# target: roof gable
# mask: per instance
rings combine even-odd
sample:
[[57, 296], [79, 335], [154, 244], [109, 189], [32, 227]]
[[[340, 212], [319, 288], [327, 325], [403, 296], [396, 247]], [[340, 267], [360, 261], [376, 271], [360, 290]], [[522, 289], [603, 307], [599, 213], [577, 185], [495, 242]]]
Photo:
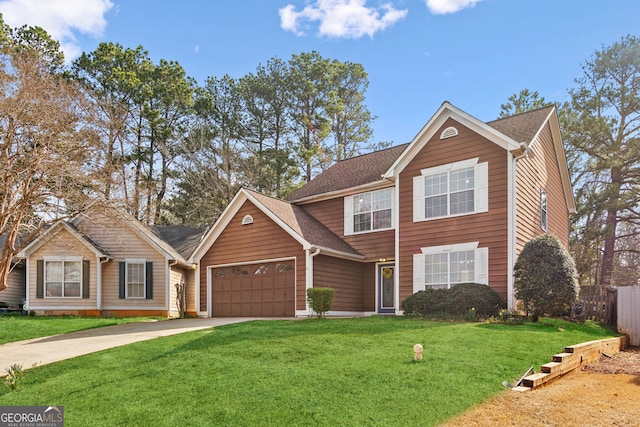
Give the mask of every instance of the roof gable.
[[547, 107], [484, 123], [449, 103], [445, 102], [414, 138], [411, 142], [347, 159], [338, 162], [308, 183], [291, 193], [287, 200], [297, 203], [303, 203], [327, 198], [331, 198], [391, 185], [396, 176], [420, 151], [445, 122], [450, 118], [467, 127], [505, 149], [510, 151], [515, 155], [520, 155], [534, 142], [546, 123], [550, 122], [554, 136], [554, 146], [560, 162], [563, 166], [561, 171], [565, 193], [569, 206], [574, 206], [571, 187], [554, 106]]
[[98, 257], [103, 258], [111, 258], [107, 251], [102, 248], [78, 230], [72, 225], [62, 220], [57, 222], [49, 228], [35, 239], [17, 255], [20, 258], [26, 258], [42, 247], [56, 235], [62, 231], [66, 231]]
[[249, 201], [252, 203], [299, 243], [305, 250], [314, 249], [320, 249], [329, 255], [354, 259], [365, 259], [363, 256], [300, 207], [288, 202], [276, 199], [242, 187], [238, 192], [211, 229], [204, 237], [191, 256], [191, 260], [197, 262], [215, 242], [245, 202]]
[[97, 203], [88, 208], [87, 211], [77, 216], [70, 220], [70, 224], [78, 228], [83, 221], [91, 221], [91, 211], [95, 210], [98, 214], [111, 215], [115, 220], [119, 220], [123, 224], [133, 233], [139, 237], [169, 261], [174, 261], [186, 268], [192, 265], [173, 247], [151, 229], [120, 208], [114, 206], [110, 203]]
[[424, 147], [428, 142], [448, 119], [452, 119], [508, 151], [515, 151], [522, 150], [522, 143], [525, 141], [517, 141], [511, 137], [484, 123], [474, 117], [445, 101], [438, 110], [413, 139], [408, 146], [390, 167], [385, 172], [383, 176], [385, 178], [394, 179], [411, 161]]

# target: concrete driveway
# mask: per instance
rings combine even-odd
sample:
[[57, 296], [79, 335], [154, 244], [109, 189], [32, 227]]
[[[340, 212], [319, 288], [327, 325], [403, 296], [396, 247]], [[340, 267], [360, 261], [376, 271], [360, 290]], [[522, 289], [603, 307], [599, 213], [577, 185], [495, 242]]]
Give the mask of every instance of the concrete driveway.
[[25, 370], [33, 367], [47, 364], [95, 352], [136, 342], [229, 324], [265, 319], [251, 318], [195, 318], [193, 319], [178, 319], [158, 321], [141, 322], [104, 327], [45, 337], [9, 343], [0, 346], [0, 377], [6, 375], [5, 369], [13, 364], [20, 364]]

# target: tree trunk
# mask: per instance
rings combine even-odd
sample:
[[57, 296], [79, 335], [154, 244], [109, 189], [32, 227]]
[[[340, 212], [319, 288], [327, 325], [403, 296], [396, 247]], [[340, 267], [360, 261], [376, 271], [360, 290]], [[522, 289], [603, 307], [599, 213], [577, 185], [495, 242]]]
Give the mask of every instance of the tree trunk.
[[620, 199], [620, 193], [622, 178], [622, 173], [620, 167], [611, 167], [611, 183], [609, 189], [609, 195], [607, 214], [605, 225], [604, 244], [601, 270], [599, 284], [603, 288], [611, 287], [611, 282], [615, 258], [615, 249], [618, 218], [618, 207]]

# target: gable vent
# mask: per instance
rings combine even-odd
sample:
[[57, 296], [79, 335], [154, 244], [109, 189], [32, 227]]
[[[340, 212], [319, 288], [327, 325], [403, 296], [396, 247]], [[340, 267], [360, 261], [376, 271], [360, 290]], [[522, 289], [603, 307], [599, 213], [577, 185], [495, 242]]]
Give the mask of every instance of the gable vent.
[[253, 217], [250, 215], [245, 215], [242, 220], [242, 225], [246, 225], [251, 224], [254, 222]]
[[456, 136], [458, 135], [458, 130], [454, 127], [446, 127], [441, 134], [440, 139], [444, 139]]

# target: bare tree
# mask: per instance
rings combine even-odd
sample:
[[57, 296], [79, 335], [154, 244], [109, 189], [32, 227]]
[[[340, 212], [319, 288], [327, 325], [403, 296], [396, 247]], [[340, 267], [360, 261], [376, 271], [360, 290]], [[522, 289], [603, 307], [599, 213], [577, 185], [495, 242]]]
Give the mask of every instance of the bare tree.
[[84, 128], [89, 113], [84, 98], [77, 87], [59, 75], [53, 74], [47, 62], [34, 50], [18, 50], [11, 48], [11, 41], [4, 40], [0, 54], [0, 234], [7, 239], [0, 249], [0, 290], [5, 289], [14, 256], [48, 224], [77, 213], [86, 203], [86, 197], [91, 194], [90, 185], [86, 178], [86, 161], [92, 154], [93, 135]]

